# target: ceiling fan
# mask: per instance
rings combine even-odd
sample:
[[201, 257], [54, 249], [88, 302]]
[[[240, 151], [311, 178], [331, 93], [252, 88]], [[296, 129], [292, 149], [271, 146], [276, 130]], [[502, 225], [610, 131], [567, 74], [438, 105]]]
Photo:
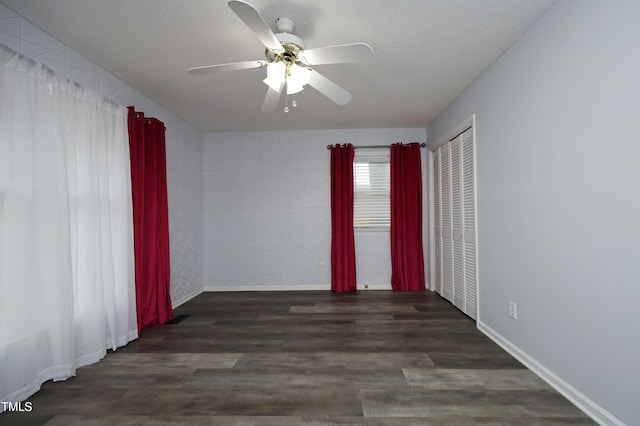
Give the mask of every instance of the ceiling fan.
[[[307, 84], [318, 91], [338, 105], [347, 105], [351, 99], [350, 93], [311, 67], [326, 64], [368, 62], [373, 59], [373, 49], [365, 43], [355, 43], [310, 49], [306, 49], [303, 40], [294, 34], [295, 24], [292, 19], [281, 17], [276, 20], [277, 34], [273, 32], [267, 23], [251, 4], [238, 0], [231, 0], [227, 4], [236, 14], [255, 34], [265, 47], [265, 59], [195, 67], [188, 70], [189, 74], [195, 75], [226, 71], [261, 68], [266, 68], [267, 76], [263, 81], [268, 87], [262, 107], [265, 112], [272, 111], [276, 108], [283, 93], [290, 95], [302, 91]], [[289, 112], [286, 106], [284, 112]]]

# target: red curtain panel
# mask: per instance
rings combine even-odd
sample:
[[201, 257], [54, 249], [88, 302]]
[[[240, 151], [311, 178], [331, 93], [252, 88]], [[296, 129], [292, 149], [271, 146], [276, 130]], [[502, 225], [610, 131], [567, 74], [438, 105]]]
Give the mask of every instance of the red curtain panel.
[[142, 112], [136, 112], [133, 107], [129, 107], [128, 125], [129, 131], [133, 208], [137, 319], [139, 331], [157, 324], [163, 324], [173, 318], [172, 307], [170, 296], [170, 271], [168, 209], [166, 167], [165, 126], [162, 122], [154, 118], [146, 118]]
[[420, 146], [417, 142], [406, 145], [398, 144], [392, 144], [390, 156], [391, 187], [390, 191], [391, 211], [390, 233], [391, 239], [392, 283], [392, 289], [396, 291], [418, 291], [425, 290], [425, 280], [422, 235], [422, 190]]
[[333, 292], [356, 292], [356, 285], [355, 245], [354, 238], [353, 213], [354, 197], [353, 167], [354, 149], [351, 144], [340, 145], [331, 146], [331, 207], [332, 229], [331, 252], [331, 288]]

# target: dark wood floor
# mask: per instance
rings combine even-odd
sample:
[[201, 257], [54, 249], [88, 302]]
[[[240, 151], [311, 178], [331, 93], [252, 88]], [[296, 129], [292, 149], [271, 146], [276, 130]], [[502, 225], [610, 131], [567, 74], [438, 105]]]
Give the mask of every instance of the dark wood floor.
[[589, 418], [477, 330], [475, 323], [434, 293], [398, 293], [384, 290], [344, 294], [304, 292], [281, 292], [204, 293], [175, 310], [175, 315], [190, 315], [179, 323], [146, 329], [140, 339], [108, 355], [100, 363], [79, 369], [76, 376], [64, 382], [46, 383], [30, 400], [34, 409], [28, 413], [1, 413], [0, 424], [97, 425], [210, 425], [593, 425]]

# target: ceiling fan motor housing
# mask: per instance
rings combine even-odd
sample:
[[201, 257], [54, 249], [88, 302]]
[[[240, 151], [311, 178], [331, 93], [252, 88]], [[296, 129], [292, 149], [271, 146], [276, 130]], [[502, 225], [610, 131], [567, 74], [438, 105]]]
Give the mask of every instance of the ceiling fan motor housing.
[[276, 28], [278, 32], [274, 35], [282, 45], [285, 51], [279, 54], [273, 52], [268, 49], [265, 51], [267, 59], [271, 62], [281, 60], [287, 63], [296, 63], [298, 60], [298, 53], [303, 50], [305, 46], [303, 40], [294, 34], [295, 24], [293, 20], [289, 18], [285, 18], [281, 17], [276, 20]]
[[292, 33], [295, 31], [295, 23], [292, 19], [284, 17], [281, 17], [276, 19], [276, 26], [277, 32], [281, 32]]
[[290, 33], [283, 32], [281, 33], [276, 33], [275, 35], [278, 40], [285, 46], [287, 44], [292, 44], [298, 47], [298, 51], [304, 49], [304, 43], [302, 39], [295, 35]]

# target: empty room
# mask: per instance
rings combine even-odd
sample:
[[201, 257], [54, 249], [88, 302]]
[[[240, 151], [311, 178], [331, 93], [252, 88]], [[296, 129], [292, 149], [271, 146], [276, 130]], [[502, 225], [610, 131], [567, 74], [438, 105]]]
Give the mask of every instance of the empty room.
[[0, 0], [0, 425], [232, 424], [237, 425], [640, 425], [637, 384], [640, 380], [639, 298], [640, 232], [640, 145], [633, 124], [640, 113], [640, 3], [633, 0], [325, 0], [111, 0]]

